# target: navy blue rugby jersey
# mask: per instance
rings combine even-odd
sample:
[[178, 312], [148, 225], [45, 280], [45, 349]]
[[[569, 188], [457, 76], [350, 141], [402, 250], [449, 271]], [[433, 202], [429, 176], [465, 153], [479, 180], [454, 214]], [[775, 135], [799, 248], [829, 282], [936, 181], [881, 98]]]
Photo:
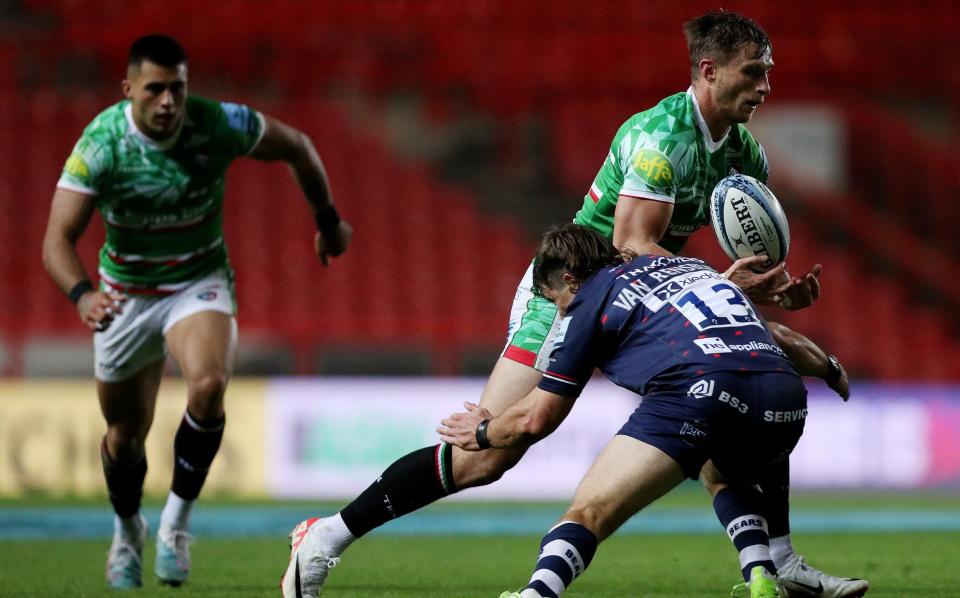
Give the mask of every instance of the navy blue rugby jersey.
[[686, 388], [695, 377], [717, 371], [788, 372], [796, 374], [795, 368], [775, 341], [751, 302], [740, 289], [702, 261], [696, 258], [642, 255], [621, 266], [599, 271], [586, 280], [573, 299], [560, 326], [548, 367], [539, 388], [565, 396], [578, 397], [596, 366], [615, 384], [641, 394], [655, 391]]

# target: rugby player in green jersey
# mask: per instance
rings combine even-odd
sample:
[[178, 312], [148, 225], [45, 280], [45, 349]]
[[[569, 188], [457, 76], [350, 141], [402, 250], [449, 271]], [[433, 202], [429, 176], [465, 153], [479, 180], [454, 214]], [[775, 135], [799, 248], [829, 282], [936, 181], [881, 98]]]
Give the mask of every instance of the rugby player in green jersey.
[[[718, 181], [736, 170], [766, 182], [768, 170], [765, 152], [743, 125], [770, 93], [768, 74], [774, 64], [768, 35], [754, 22], [732, 12], [715, 12], [693, 19], [685, 27], [691, 64], [691, 87], [628, 119], [618, 131], [601, 168], [574, 221], [604, 233], [619, 248], [642, 254], [671, 255], [682, 248], [687, 237], [708, 222], [708, 196]], [[415, 451], [394, 462], [372, 485], [335, 516], [301, 522], [292, 532], [293, 548], [284, 583], [284, 596], [313, 596], [323, 582], [330, 566], [353, 540], [389, 520], [419, 508], [453, 492], [494, 482], [521, 459], [526, 448], [487, 450], [470, 453], [444, 443]], [[507, 344], [489, 379], [478, 404], [497, 417], [536, 388], [551, 354], [553, 334], [560, 323], [555, 306], [532, 292], [531, 267], [520, 283], [511, 311]], [[794, 552], [789, 538], [788, 503], [789, 474], [787, 465], [765, 488], [771, 516], [771, 549], [782, 578], [795, 595], [842, 597], [861, 595], [869, 587], [865, 581], [832, 577], [808, 566]], [[819, 264], [801, 277], [790, 277], [782, 265], [762, 275], [749, 270], [750, 260], [739, 260], [725, 274], [756, 302], [798, 309], [811, 305], [819, 295]], [[771, 325], [772, 333], [802, 374], [829, 378], [832, 387], [845, 394], [842, 369], [835, 360], [812, 360], [795, 340], [803, 337], [781, 325]], [[725, 489], [708, 468], [702, 477], [715, 498]]]
[[[175, 437], [173, 481], [157, 535], [156, 575], [161, 582], [178, 585], [187, 579], [190, 566], [188, 519], [222, 439], [225, 417], [223, 397], [233, 363], [237, 337], [233, 279], [222, 232], [225, 169], [240, 156], [286, 161], [314, 213], [319, 230], [314, 239], [316, 253], [324, 264], [347, 250], [353, 229], [335, 211], [325, 170], [310, 139], [294, 128], [250, 108], [188, 95], [187, 57], [179, 43], [166, 35], [149, 35], [132, 43], [123, 91], [126, 99], [104, 110], [86, 128], [67, 161], [53, 197], [43, 248], [43, 261], [52, 278], [76, 305], [81, 321], [94, 332], [96, 386], [107, 430], [100, 447], [109, 497], [115, 511], [115, 532], [107, 563], [107, 583], [116, 589], [142, 585], [142, 551], [148, 528], [139, 511], [147, 463], [143, 445], [152, 422], [156, 398], [168, 351], [181, 368], [187, 388], [187, 407]], [[76, 245], [96, 208], [107, 230], [99, 261], [99, 286], [93, 285], [77, 254]]]

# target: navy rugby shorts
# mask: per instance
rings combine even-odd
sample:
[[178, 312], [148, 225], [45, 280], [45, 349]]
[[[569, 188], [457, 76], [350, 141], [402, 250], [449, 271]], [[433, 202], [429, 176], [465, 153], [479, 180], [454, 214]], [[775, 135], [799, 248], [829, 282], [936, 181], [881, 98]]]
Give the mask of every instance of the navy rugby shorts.
[[717, 469], [733, 482], [756, 483], [789, 456], [802, 434], [807, 412], [807, 393], [801, 379], [793, 373], [777, 372], [715, 372], [694, 379], [687, 385], [662, 388], [645, 395], [641, 403], [618, 433], [657, 447], [678, 462], [687, 476], [696, 480], [705, 461], [712, 459]]

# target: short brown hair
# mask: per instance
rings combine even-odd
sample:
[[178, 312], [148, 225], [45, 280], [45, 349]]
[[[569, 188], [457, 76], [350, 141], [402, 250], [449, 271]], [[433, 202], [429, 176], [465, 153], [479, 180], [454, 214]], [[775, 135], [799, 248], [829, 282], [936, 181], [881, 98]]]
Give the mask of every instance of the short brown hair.
[[620, 253], [607, 238], [595, 230], [578, 224], [568, 223], [552, 229], [545, 233], [542, 237], [534, 263], [533, 272], [533, 292], [540, 297], [545, 289], [557, 287], [564, 272], [574, 277], [577, 282], [576, 287], [601, 268], [623, 264], [623, 259]]
[[714, 58], [721, 64], [725, 64], [745, 45], [752, 43], [757, 45], [757, 53], [753, 58], [760, 58], [770, 47], [770, 41], [766, 32], [753, 20], [735, 12], [721, 10], [710, 12], [686, 22], [683, 27], [687, 42], [693, 80], [699, 76], [699, 61], [704, 58]]
[[163, 34], [152, 34], [141, 37], [134, 41], [130, 48], [127, 65], [139, 67], [146, 61], [164, 67], [176, 67], [187, 62], [186, 52], [179, 42], [171, 36]]

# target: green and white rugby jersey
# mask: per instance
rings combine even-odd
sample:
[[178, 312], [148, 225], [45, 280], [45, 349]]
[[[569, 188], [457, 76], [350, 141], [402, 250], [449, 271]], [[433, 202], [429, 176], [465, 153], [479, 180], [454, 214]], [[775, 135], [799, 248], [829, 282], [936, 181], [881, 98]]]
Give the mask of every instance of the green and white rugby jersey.
[[746, 174], [765, 182], [769, 176], [765, 153], [746, 128], [737, 123], [721, 141], [713, 142], [691, 88], [684, 92], [667, 97], [655, 106], [628, 119], [616, 133], [609, 153], [574, 219], [576, 223], [592, 227], [612, 239], [616, 203], [620, 195], [672, 203], [674, 207], [668, 229], [660, 244], [666, 249], [675, 253], [681, 249], [689, 235], [709, 221], [709, 195], [719, 180], [735, 172]]
[[100, 252], [99, 275], [107, 284], [134, 292], [171, 292], [187, 286], [190, 281], [228, 264], [223, 234], [223, 203], [226, 171], [233, 159], [251, 152], [263, 134], [264, 122], [262, 115], [246, 106], [191, 96], [186, 101], [184, 119], [180, 130], [169, 140], [158, 142], [144, 135], [134, 124], [129, 100], [124, 100], [104, 110], [86, 128], [65, 165], [57, 187], [95, 196], [106, 230], [106, 240]]

